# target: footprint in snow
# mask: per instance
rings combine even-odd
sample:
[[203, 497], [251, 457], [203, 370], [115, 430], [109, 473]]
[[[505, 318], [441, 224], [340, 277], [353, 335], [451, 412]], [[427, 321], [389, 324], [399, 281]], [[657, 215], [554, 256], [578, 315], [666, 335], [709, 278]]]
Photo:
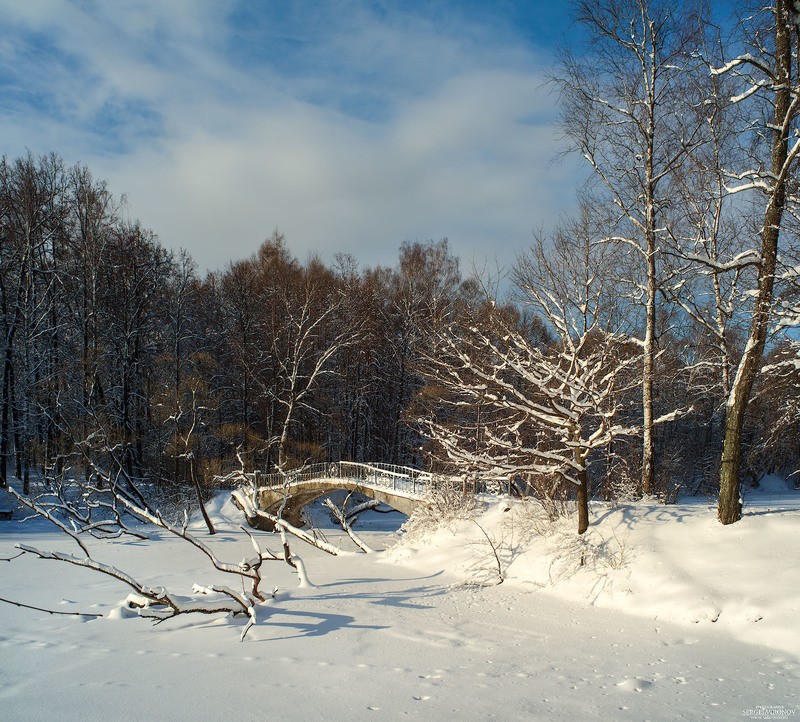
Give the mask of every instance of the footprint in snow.
[[692, 646], [698, 644], [699, 640], [695, 638], [685, 637], [687, 638], [681, 638], [675, 639], [671, 641], [666, 641], [662, 642], [662, 646], [679, 646], [683, 645], [688, 646]]
[[652, 680], [637, 678], [632, 679], [626, 679], [616, 684], [616, 687], [622, 691], [631, 692], [641, 692], [650, 689], [655, 684]]

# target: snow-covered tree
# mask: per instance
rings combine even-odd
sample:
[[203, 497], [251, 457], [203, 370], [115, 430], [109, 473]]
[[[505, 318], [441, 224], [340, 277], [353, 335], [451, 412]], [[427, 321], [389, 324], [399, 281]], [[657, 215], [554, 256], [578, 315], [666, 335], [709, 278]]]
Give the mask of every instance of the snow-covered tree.
[[420, 423], [453, 472], [509, 480], [517, 476], [557, 478], [574, 485], [578, 495], [578, 533], [583, 533], [588, 525], [589, 484], [587, 472], [592, 452], [607, 446], [614, 438], [631, 434], [636, 430], [618, 422], [616, 394], [621, 380], [639, 356], [618, 329], [622, 319], [614, 310], [615, 293], [607, 285], [613, 248], [596, 243], [590, 236], [560, 233], [549, 246], [540, 238], [527, 256], [521, 257], [515, 279], [520, 301], [536, 320], [528, 324], [512, 307], [500, 307], [490, 300], [470, 313], [467, 308], [438, 333], [424, 360], [429, 393], [434, 394], [434, 408]]
[[652, 493], [655, 473], [655, 439], [654, 393], [657, 334], [657, 306], [663, 277], [662, 258], [671, 176], [696, 141], [696, 126], [688, 121], [679, 105], [688, 65], [697, 65], [688, 52], [692, 25], [686, 22], [692, 3], [649, 0], [582, 0], [576, 3], [576, 20], [587, 35], [586, 53], [565, 51], [557, 81], [562, 103], [562, 125], [570, 143], [589, 163], [595, 178], [599, 202], [607, 203], [609, 220], [606, 240], [624, 246], [633, 261], [626, 276], [633, 288], [630, 294], [633, 306], [641, 305], [642, 389], [642, 454], [641, 491]]
[[800, 88], [798, 28], [799, 15], [793, 0], [776, 0], [769, 3], [750, 3], [741, 24], [742, 50], [736, 57], [712, 69], [713, 74], [734, 78], [739, 86], [732, 102], [749, 106], [740, 132], [748, 150], [747, 162], [737, 169], [728, 169], [726, 191], [731, 194], [748, 194], [761, 210], [749, 254], [755, 261], [757, 272], [754, 284], [747, 292], [752, 301], [749, 312], [749, 329], [743, 354], [734, 375], [726, 403], [725, 429], [720, 469], [720, 491], [718, 518], [725, 525], [741, 519], [740, 472], [742, 457], [742, 433], [751, 392], [762, 361], [774, 305], [776, 271], [778, 267], [779, 243], [787, 209], [795, 200], [795, 176], [800, 148], [798, 113], [800, 106]]

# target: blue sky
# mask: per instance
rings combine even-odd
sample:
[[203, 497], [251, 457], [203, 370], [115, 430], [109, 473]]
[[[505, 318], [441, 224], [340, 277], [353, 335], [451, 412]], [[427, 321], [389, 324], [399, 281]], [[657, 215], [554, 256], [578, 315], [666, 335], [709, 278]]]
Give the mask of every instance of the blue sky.
[[56, 151], [69, 163], [82, 162], [108, 181], [114, 194], [127, 194], [129, 215], [155, 230], [166, 246], [187, 248], [202, 268], [221, 268], [229, 260], [248, 256], [278, 227], [297, 256], [318, 252], [328, 261], [338, 251], [351, 253], [364, 264], [393, 263], [402, 241], [447, 238], [466, 265], [486, 260], [508, 264], [529, 243], [533, 228], [548, 227], [573, 206], [577, 160], [552, 165], [558, 150], [554, 100], [543, 81], [554, 58], [554, 45], [568, 25], [564, 4], [550, 2], [422, 2], [263, 0], [135, 0], [123, 4], [93, 0], [0, 0], [0, 151], [10, 157]]

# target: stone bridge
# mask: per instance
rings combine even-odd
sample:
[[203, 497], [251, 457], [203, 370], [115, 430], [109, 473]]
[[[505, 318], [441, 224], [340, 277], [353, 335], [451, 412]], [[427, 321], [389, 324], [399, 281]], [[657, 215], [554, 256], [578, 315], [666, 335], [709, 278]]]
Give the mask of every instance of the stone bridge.
[[374, 463], [337, 462], [329, 464], [318, 464], [284, 474], [247, 474], [248, 480], [256, 485], [258, 506], [263, 510], [276, 514], [286, 498], [283, 516], [289, 523], [300, 527], [303, 523], [301, 512], [303, 508], [317, 499], [336, 490], [344, 490], [359, 493], [382, 502], [407, 515], [412, 513], [417, 503], [422, 500], [431, 482], [431, 474], [407, 467]]

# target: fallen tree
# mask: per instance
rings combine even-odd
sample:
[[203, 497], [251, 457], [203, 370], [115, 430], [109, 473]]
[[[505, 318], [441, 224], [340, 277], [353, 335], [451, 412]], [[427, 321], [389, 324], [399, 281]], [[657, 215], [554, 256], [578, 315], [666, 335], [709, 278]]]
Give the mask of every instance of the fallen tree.
[[[139, 617], [151, 619], [158, 623], [181, 615], [226, 613], [246, 616], [248, 620], [241, 634], [242, 641], [257, 620], [256, 608], [276, 593], [263, 592], [263, 564], [267, 561], [284, 561], [297, 571], [302, 587], [310, 584], [302, 559], [291, 551], [286, 532], [319, 548], [324, 546], [311, 535], [288, 524], [279, 515], [269, 515], [281, 535], [283, 554], [279, 555], [263, 548], [252, 532], [240, 527], [250, 540], [252, 552], [236, 563], [220, 559], [211, 547], [189, 531], [188, 513], [184, 512], [182, 524], [172, 523], [145, 502], [145, 495], [129, 477], [122, 486], [115, 477], [89, 461], [93, 482], [82, 484], [80, 496], [69, 495], [70, 485], [63, 483], [63, 479], [51, 479], [40, 499], [25, 495], [8, 486], [8, 493], [36, 516], [47, 520], [73, 541], [79, 550], [79, 554], [43, 549], [23, 543], [15, 545], [21, 553], [86, 569], [113, 578], [131, 589], [124, 605]], [[106, 539], [129, 535], [139, 539], [157, 539], [157, 535], [164, 533], [189, 545], [206, 558], [211, 570], [231, 577], [237, 584], [194, 584], [189, 595], [181, 595], [165, 587], [146, 584], [134, 575], [99, 559], [89, 540], [101, 545]], [[343, 553], [331, 545], [330, 553]]]

